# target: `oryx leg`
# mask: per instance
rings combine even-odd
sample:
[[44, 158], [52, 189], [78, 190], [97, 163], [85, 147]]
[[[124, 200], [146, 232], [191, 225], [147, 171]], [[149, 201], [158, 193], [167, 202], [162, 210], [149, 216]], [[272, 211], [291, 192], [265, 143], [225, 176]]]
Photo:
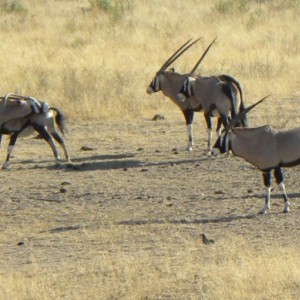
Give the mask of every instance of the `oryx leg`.
[[222, 122], [221, 118], [218, 117], [217, 120], [217, 126], [216, 131], [219, 139], [220, 135], [221, 137], [221, 132]]
[[211, 144], [212, 136], [212, 124], [211, 119], [210, 112], [204, 114], [206, 123], [207, 125], [208, 140], [207, 149], [207, 155], [211, 155], [212, 148]]
[[194, 112], [189, 110], [183, 112], [186, 122], [188, 134], [188, 143], [187, 150], [191, 152], [192, 150], [192, 146], [194, 145], [193, 140], [192, 124], [194, 115]]
[[10, 138], [10, 141], [8, 146], [6, 159], [2, 167], [2, 169], [7, 169], [9, 165], [9, 160], [15, 144], [18, 136], [19, 134], [19, 132], [15, 132], [17, 133], [13, 133]]
[[56, 163], [59, 164], [59, 160], [60, 160], [56, 147], [51, 136], [45, 127], [41, 125], [35, 124], [36, 125], [32, 125], [36, 131], [40, 134], [43, 139], [48, 143], [52, 150], [56, 160]]
[[66, 160], [70, 162], [71, 160], [66, 146], [62, 137], [56, 132], [50, 132], [52, 136], [60, 145], [63, 149]]
[[58, 133], [55, 128], [53, 118], [50, 119], [47, 125], [47, 127], [49, 132], [52, 136], [60, 145], [63, 149], [65, 157], [67, 161], [71, 161], [68, 151], [63, 139]]
[[282, 212], [286, 213], [290, 212], [289, 211], [290, 204], [288, 200], [288, 198], [286, 192], [285, 186], [283, 180], [283, 178], [282, 169], [279, 167], [274, 170], [274, 174], [276, 179], [276, 181], [282, 193], [283, 198], [285, 203], [284, 211]]
[[270, 203], [271, 185], [271, 170], [263, 172], [263, 174], [264, 184], [266, 188], [266, 194], [265, 206], [261, 212], [262, 213], [264, 214], [265, 213], [270, 209]]

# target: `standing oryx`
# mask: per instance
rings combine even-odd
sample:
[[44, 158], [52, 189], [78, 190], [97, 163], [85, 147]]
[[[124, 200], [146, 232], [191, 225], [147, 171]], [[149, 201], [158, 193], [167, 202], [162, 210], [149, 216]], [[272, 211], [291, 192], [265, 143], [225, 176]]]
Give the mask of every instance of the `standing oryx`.
[[[170, 98], [179, 108], [183, 113], [185, 118], [188, 131], [188, 144], [187, 148], [190, 152], [193, 146], [192, 125], [194, 114], [194, 112], [203, 111], [204, 107], [202, 103], [193, 95], [184, 101], [183, 100], [176, 98], [186, 78], [192, 74], [184, 74], [178, 73], [173, 70], [166, 70], [171, 64], [196, 42], [197, 40], [190, 44], [190, 40], [182, 45], [161, 67], [156, 73], [155, 76], [147, 89], [147, 93], [151, 94], [155, 92], [162, 91], [164, 95]], [[206, 93], [206, 98], [209, 99], [215, 97], [222, 99], [226, 98], [226, 99], [230, 98], [232, 93], [243, 93], [239, 89], [239, 84], [232, 77], [225, 75], [221, 75], [220, 78], [215, 76], [206, 78], [201, 77], [201, 80], [205, 81], [207, 86]], [[211, 128], [210, 111], [206, 111], [204, 110], [207, 126], [209, 130], [208, 139], [208, 151], [211, 152]], [[213, 42], [212, 42], [201, 57], [201, 61], [196, 65], [198, 66], [210, 48]], [[221, 119], [218, 119], [217, 131], [220, 132], [221, 123]], [[196, 71], [194, 67], [193, 72]], [[220, 84], [221, 81], [224, 84]]]
[[[276, 180], [282, 193], [285, 203], [284, 212], [288, 213], [290, 204], [286, 192], [283, 180], [282, 167], [291, 167], [300, 164], [300, 128], [285, 130], [277, 130], [268, 125], [255, 128], [233, 128], [233, 127], [243, 113], [242, 113], [230, 123], [227, 129], [222, 134], [214, 145], [213, 152], [216, 156], [219, 152], [224, 153], [231, 150], [234, 155], [241, 157], [255, 166], [263, 172], [263, 177], [266, 188], [266, 201], [265, 206], [262, 211], [262, 213], [266, 213], [270, 208], [271, 175], [273, 169]], [[245, 109], [244, 114], [263, 101], [266, 97]]]
[[[57, 108], [51, 107], [46, 103], [38, 101], [31, 97], [25, 97], [13, 94], [9, 94], [4, 97], [0, 97], [0, 139], [2, 134], [10, 135], [10, 140], [8, 148], [6, 160], [2, 168], [5, 169], [9, 166], [9, 159], [17, 138], [30, 135], [36, 130], [44, 140], [45, 139], [50, 146], [52, 150], [57, 162], [59, 161], [59, 156], [52, 137], [62, 146], [66, 158], [69, 162], [71, 160], [63, 140], [56, 130], [54, 125], [55, 121], [62, 133], [64, 129], [63, 116], [61, 112]], [[53, 111], [57, 112], [55, 118], [53, 112]]]
[[[176, 97], [179, 102], [185, 102], [193, 98], [195, 103], [198, 103], [198, 107], [200, 107], [204, 114], [208, 129], [208, 147], [211, 151], [212, 126], [211, 121], [211, 117], [219, 117], [218, 121], [222, 120], [221, 122], [225, 128], [228, 124], [230, 117], [233, 118], [238, 114], [238, 111], [243, 111], [245, 108], [243, 98], [242, 90], [239, 82], [232, 77], [225, 74], [207, 77], [199, 76], [195, 76], [195, 71], [205, 56], [207, 52], [216, 39], [214, 39], [197, 62], [190, 73], [185, 78], [179, 92]], [[248, 126], [247, 117], [245, 114], [241, 121], [236, 125], [246, 127]], [[218, 133], [220, 136], [220, 125], [217, 126]]]

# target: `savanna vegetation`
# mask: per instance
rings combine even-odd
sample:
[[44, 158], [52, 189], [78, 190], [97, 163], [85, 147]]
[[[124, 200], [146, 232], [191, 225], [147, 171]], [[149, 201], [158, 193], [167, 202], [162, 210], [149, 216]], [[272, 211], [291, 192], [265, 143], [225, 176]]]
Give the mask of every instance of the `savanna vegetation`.
[[[177, 108], [160, 94], [146, 95], [146, 89], [158, 69], [171, 53], [187, 39], [202, 36], [201, 40], [174, 64], [177, 70], [184, 72], [189, 70], [215, 36], [217, 40], [198, 70], [203, 75], [226, 73], [237, 78], [243, 87], [246, 104], [250, 104], [266, 95], [272, 94], [261, 109], [250, 115], [253, 125], [270, 123], [279, 127], [291, 127], [299, 123], [300, 87], [300, 39], [299, 26], [300, 4], [299, 0], [114, 0], [0, 0], [1, 96], [11, 92], [32, 96], [61, 108], [77, 131], [87, 129], [87, 134], [78, 134], [83, 141], [95, 140], [93, 126], [107, 120], [129, 124], [109, 129], [110, 123], [103, 125], [104, 138], [107, 142], [106, 155], [112, 155], [114, 144], [121, 132], [127, 135], [118, 147], [133, 147], [139, 127], [134, 122], [160, 112], [167, 116], [167, 123], [161, 132], [162, 136], [174, 119], [184, 121]], [[2, 188], [9, 186], [2, 194], [1, 205], [3, 231], [0, 235], [0, 244], [3, 251], [0, 272], [0, 299], [298, 299], [300, 292], [300, 277], [299, 238], [294, 243], [291, 237], [286, 243], [275, 243], [271, 237], [252, 230], [251, 238], [261, 241], [255, 243], [245, 234], [237, 234], [238, 230], [222, 232], [223, 222], [216, 222], [219, 242], [207, 247], [201, 243], [200, 234], [204, 228], [211, 234], [213, 230], [201, 223], [173, 220], [172, 215], [183, 211], [186, 207], [175, 208], [166, 191], [172, 193], [173, 174], [165, 183], [163, 175], [150, 173], [146, 187], [133, 184], [141, 179], [142, 175], [120, 170], [100, 166], [98, 170], [91, 166], [86, 173], [75, 173], [78, 183], [75, 189], [70, 173], [48, 170], [47, 181], [42, 180], [41, 170], [37, 169], [34, 184], [31, 178], [33, 170], [26, 171], [21, 168], [2, 177]], [[294, 236], [299, 236], [299, 230], [281, 215], [271, 215], [272, 233], [293, 230]], [[156, 221], [127, 227], [120, 221], [156, 215], [160, 215]], [[141, 140], [146, 146], [157, 128], [150, 132], [143, 127]], [[209, 183], [216, 181], [211, 165], [204, 161]], [[68, 192], [52, 192], [59, 180], [67, 185]], [[171, 210], [173, 223], [159, 217], [165, 214], [160, 205]], [[182, 191], [194, 167], [184, 173], [180, 182]], [[102, 200], [104, 187], [111, 187], [112, 183], [116, 186], [107, 199]], [[268, 221], [259, 219], [255, 221], [262, 228], [268, 227]], [[254, 220], [245, 216], [245, 227], [249, 227]], [[198, 182], [197, 177], [190, 191], [196, 193]], [[299, 214], [299, 205], [291, 209], [295, 215]], [[146, 193], [152, 194], [154, 206], [146, 206], [152, 199]], [[192, 198], [187, 206], [192, 210], [195, 202]], [[66, 197], [58, 203], [55, 197]], [[18, 200], [27, 193], [28, 199]], [[225, 207], [225, 200], [217, 206]], [[165, 200], [157, 200], [161, 194]], [[15, 208], [12, 213], [7, 207]], [[133, 185], [138, 191], [132, 192]], [[259, 177], [257, 185], [262, 185]]]

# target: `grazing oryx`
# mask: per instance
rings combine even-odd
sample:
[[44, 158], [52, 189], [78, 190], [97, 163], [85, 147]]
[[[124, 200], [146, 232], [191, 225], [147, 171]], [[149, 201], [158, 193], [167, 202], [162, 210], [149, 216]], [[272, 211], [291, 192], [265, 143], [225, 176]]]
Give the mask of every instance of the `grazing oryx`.
[[[9, 164], [9, 159], [17, 138], [27, 136], [31, 134], [36, 130], [44, 140], [45, 139], [50, 146], [57, 162], [59, 162], [59, 156], [52, 137], [62, 146], [67, 161], [71, 160], [64, 142], [62, 138], [55, 129], [54, 123], [56, 122], [62, 134], [64, 129], [63, 116], [61, 112], [57, 108], [51, 107], [46, 103], [38, 101], [31, 97], [25, 97], [13, 94], [9, 94], [4, 97], [0, 97], [0, 139], [2, 134], [10, 135], [10, 140], [8, 148], [6, 160], [1, 169], [7, 169]], [[53, 111], [55, 111], [56, 115], [54, 118]]]
[[[199, 76], [195, 76], [195, 71], [205, 56], [207, 52], [214, 42], [215, 38], [197, 62], [190, 73], [185, 78], [179, 92], [176, 97], [179, 102], [184, 102], [188, 101], [192, 98], [194, 98], [194, 102], [197, 103], [201, 111], [203, 111], [206, 121], [208, 129], [208, 147], [211, 151], [212, 128], [211, 117], [219, 117], [218, 121], [222, 123], [225, 128], [228, 124], [230, 117], [233, 118], [238, 114], [238, 111], [243, 111], [245, 108], [243, 98], [242, 90], [239, 82], [232, 77], [225, 74], [207, 77]], [[239, 126], [248, 127], [247, 116], [243, 115], [242, 121], [235, 125]], [[221, 135], [219, 122], [217, 129], [219, 137]]]
[[[224, 131], [215, 144], [213, 151], [214, 155], [227, 152], [231, 150], [234, 155], [241, 157], [255, 166], [263, 172], [263, 177], [266, 188], [266, 201], [262, 213], [266, 213], [270, 208], [271, 175], [273, 169], [276, 180], [282, 193], [285, 204], [284, 211], [285, 213], [289, 212], [289, 208], [290, 204], [286, 192], [283, 180], [282, 167], [291, 167], [300, 164], [300, 128], [285, 130], [277, 130], [268, 125], [255, 128], [232, 128], [241, 116], [239, 113], [239, 116], [229, 124], [228, 128]], [[250, 110], [265, 99], [266, 97], [247, 108], [244, 113], [248, 112]]]
[[[184, 74], [178, 73], [173, 70], [166, 70], [172, 63], [194, 44], [197, 40], [192, 43], [189, 40], [178, 49], [161, 67], [156, 73], [155, 76], [147, 89], [147, 93], [151, 94], [155, 92], [162, 91], [164, 95], [168, 97], [177, 105], [184, 115], [188, 131], [188, 143], [187, 150], [192, 151], [193, 142], [192, 129], [192, 125], [194, 114], [194, 112], [203, 111], [203, 105], [192, 95], [185, 101], [178, 100], [177, 96], [185, 80], [190, 74]], [[202, 80], [206, 80], [208, 88], [207, 91], [207, 98], [211, 98], [215, 94], [220, 98], [226, 98], [231, 97], [227, 94], [233, 92], [237, 93], [236, 87], [240, 86], [232, 77], [225, 75], [221, 75], [220, 77], [202, 78]], [[209, 113], [205, 111], [205, 118], [209, 129], [208, 142], [208, 151], [211, 152], [211, 123]], [[228, 88], [224, 87], [219, 83], [222, 81], [228, 83]], [[201, 60], [203, 59], [208, 51], [212, 43], [211, 43], [202, 56]], [[218, 119], [218, 123], [217, 130], [220, 131], [221, 123], [221, 119]], [[200, 61], [197, 66], [200, 64]]]

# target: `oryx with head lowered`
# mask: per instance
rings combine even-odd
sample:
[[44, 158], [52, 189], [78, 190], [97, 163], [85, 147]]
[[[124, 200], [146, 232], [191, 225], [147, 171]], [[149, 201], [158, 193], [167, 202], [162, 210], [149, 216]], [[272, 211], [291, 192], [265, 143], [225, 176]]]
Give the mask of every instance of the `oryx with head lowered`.
[[[228, 124], [229, 120], [237, 115], [239, 111], [243, 111], [245, 107], [244, 104], [242, 89], [238, 81], [232, 77], [225, 74], [213, 76], [205, 77], [199, 75], [195, 76], [195, 72], [198, 67], [215, 40], [214, 39], [189, 73], [185, 77], [179, 92], [176, 97], [178, 101], [183, 103], [188, 102], [193, 98], [198, 107], [204, 114], [208, 130], [208, 149], [211, 150], [212, 128], [211, 117], [218, 117], [218, 125], [217, 129], [219, 137], [221, 133], [220, 128], [222, 123], [225, 128]], [[237, 125], [238, 126], [247, 127], [248, 125], [246, 114]]]
[[[171, 56], [161, 67], [156, 73], [152, 81], [147, 89], [147, 93], [151, 94], [155, 92], [162, 91], [164, 95], [170, 98], [179, 108], [183, 112], [188, 130], [188, 144], [187, 149], [191, 152], [193, 144], [192, 125], [194, 114], [194, 112], [203, 111], [203, 106], [194, 95], [191, 95], [186, 101], [176, 98], [185, 80], [188, 76], [192, 76], [191, 73], [185, 74], [178, 73], [173, 70], [165, 70], [198, 40], [194, 41], [192, 44], [190, 39], [177, 50]], [[228, 98], [229, 97], [228, 93], [242, 93], [236, 88], [239, 87], [238, 82], [228, 75], [221, 75], [220, 78], [216, 76], [217, 77], [206, 78], [202, 77], [203, 80], [208, 79], [206, 86], [209, 87], [207, 98], [215, 97], [215, 93], [220, 98], [224, 97]], [[208, 150], [210, 153], [211, 147], [211, 123], [209, 114], [204, 110], [207, 126], [209, 130], [208, 139]], [[202, 56], [200, 61], [197, 66], [198, 67], [200, 63], [205, 56], [212, 44], [212, 42]], [[217, 131], [220, 131], [221, 123], [221, 118], [218, 121]], [[219, 83], [221, 82], [225, 83], [223, 85], [227, 84], [225, 88]], [[213, 88], [214, 93], [210, 92]]]
[[63, 139], [58, 133], [55, 128], [55, 122], [62, 133], [64, 130], [64, 117], [60, 110], [54, 107], [49, 106], [47, 103], [38, 101], [32, 97], [26, 97], [14, 94], [9, 94], [4, 97], [0, 97], [0, 139], [2, 134], [9, 135], [10, 137], [6, 160], [2, 167], [4, 170], [8, 167], [11, 154], [18, 137], [22, 137], [30, 135], [35, 131], [50, 145], [57, 163], [59, 162], [59, 156], [55, 145], [53, 141], [52, 136], [62, 147], [67, 161], [71, 161]]
[[244, 113], [240, 113], [229, 125], [216, 142], [213, 149], [213, 154], [224, 153], [230, 151], [235, 155], [243, 158], [255, 166], [263, 172], [263, 178], [266, 189], [266, 201], [262, 213], [266, 213], [270, 208], [271, 178], [271, 172], [274, 171], [276, 181], [282, 193], [285, 204], [284, 209], [285, 213], [289, 212], [290, 203], [289, 203], [285, 188], [282, 171], [282, 167], [291, 167], [300, 164], [300, 128], [285, 130], [277, 130], [268, 125], [255, 128], [234, 128], [235, 123], [239, 121], [239, 118], [265, 99], [266, 97], [247, 108]]

